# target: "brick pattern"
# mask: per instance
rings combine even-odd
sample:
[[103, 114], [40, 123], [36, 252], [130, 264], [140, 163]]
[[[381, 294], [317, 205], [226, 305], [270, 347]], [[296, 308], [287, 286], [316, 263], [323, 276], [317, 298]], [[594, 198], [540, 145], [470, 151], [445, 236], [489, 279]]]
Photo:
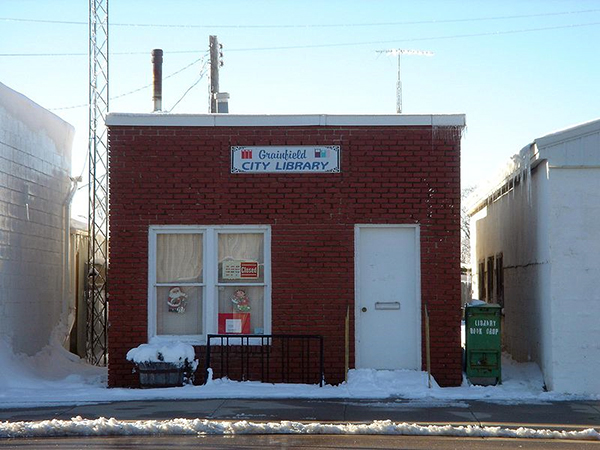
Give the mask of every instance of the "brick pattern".
[[[429, 306], [432, 372], [438, 382], [445, 387], [461, 383], [459, 226], [460, 204], [459, 136], [451, 129], [424, 127], [136, 127], [113, 126], [109, 130], [110, 154], [110, 279], [109, 385], [114, 386], [136, 386], [137, 380], [124, 356], [129, 349], [147, 341], [147, 270], [148, 226], [160, 224], [186, 225], [265, 224], [272, 226], [272, 333], [322, 334], [325, 338], [326, 381], [336, 384], [344, 379], [344, 322], [348, 304], [351, 316], [351, 365], [353, 360], [354, 242], [354, 225], [358, 223], [420, 223], [421, 249], [422, 304]], [[340, 145], [342, 150], [341, 174], [230, 174], [230, 147], [236, 145]], [[423, 361], [425, 365], [425, 338], [423, 325]]]

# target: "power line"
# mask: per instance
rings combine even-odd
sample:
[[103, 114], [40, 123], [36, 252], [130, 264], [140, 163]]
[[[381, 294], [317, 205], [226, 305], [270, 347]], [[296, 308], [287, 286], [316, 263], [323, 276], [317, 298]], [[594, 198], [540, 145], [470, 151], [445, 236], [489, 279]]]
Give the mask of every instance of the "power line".
[[[44, 57], [67, 56], [88, 56], [88, 53], [84, 53], [78, 52], [80, 53], [20, 53], [0, 54], [0, 56], [13, 57]], [[146, 55], [149, 53], [146, 51], [137, 51], [135, 52], [110, 52], [110, 56], [121, 55]], [[199, 53], [201, 50], [192, 50], [188, 51], [169, 51], [170, 54], [185, 53]]]
[[388, 40], [329, 44], [321, 44], [293, 46], [271, 47], [243, 48], [228, 48], [228, 52], [243, 51], [259, 51], [304, 49], [319, 48], [340, 47], [366, 45], [385, 44], [425, 41], [442, 40], [473, 37], [479, 37], [514, 34], [561, 29], [575, 28], [582, 27], [600, 25], [600, 22], [591, 22], [593, 23], [576, 24], [561, 26], [535, 28], [514, 30], [464, 34], [428, 37], [416, 38], [409, 38]]
[[[600, 25], [600, 22], [591, 22], [589, 23], [573, 24], [557, 26], [532, 28], [502, 31], [497, 31], [466, 34], [447, 35], [415, 38], [402, 38], [387, 40], [324, 44], [302, 45], [271, 47], [237, 48], [228, 48], [228, 52], [264, 51], [292, 50], [359, 46], [363, 45], [396, 44], [410, 42], [426, 41], [445, 40], [463, 38], [507, 35], [524, 33], [577, 28]], [[0, 57], [27, 57], [50, 56], [87, 56], [86, 53], [18, 54], [14, 54], [0, 53]], [[171, 54], [183, 54], [198, 53], [203, 50], [194, 49], [196, 50], [183, 50], [167, 51]], [[126, 55], [147, 54], [147, 52], [116, 52], [109, 55]]]
[[198, 79], [188, 88], [180, 98], [169, 111], [170, 114], [175, 108], [184, 98], [204, 77], [206, 74], [208, 66], [208, 62], [205, 62], [205, 63], [200, 73], [200, 75]]
[[[436, 19], [416, 21], [380, 22], [356, 23], [349, 23], [307, 24], [281, 24], [271, 25], [265, 24], [249, 25], [231, 24], [233, 25], [217, 24], [208, 25], [192, 24], [173, 24], [139, 23], [111, 23], [110, 26], [121, 27], [147, 27], [170, 28], [198, 28], [202, 29], [211, 28], [246, 29], [273, 29], [316, 28], [341, 28], [390, 26], [435, 24], [503, 20], [509, 20], [540, 17], [551, 17], [567, 15], [584, 14], [600, 12], [600, 9], [589, 9], [587, 10], [580, 10], [545, 13], [514, 15], [448, 19], [436, 20]], [[69, 25], [88, 25], [88, 23], [83, 21], [73, 21], [0, 17], [1, 21], [9, 21], [31, 23], [39, 23]]]
[[[208, 54], [206, 54], [199, 58], [182, 68], [170, 74], [163, 79], [166, 80], [182, 72], [196, 64], [201, 61], [206, 60]], [[110, 98], [109, 100], [115, 100], [138, 92], [148, 88], [152, 86], [152, 83], [146, 85], [133, 90]], [[84, 107], [88, 107], [89, 105], [87, 102], [86, 104], [82, 104], [70, 106], [54, 108], [48, 109], [51, 111], [65, 110], [70, 109], [74, 109]]]

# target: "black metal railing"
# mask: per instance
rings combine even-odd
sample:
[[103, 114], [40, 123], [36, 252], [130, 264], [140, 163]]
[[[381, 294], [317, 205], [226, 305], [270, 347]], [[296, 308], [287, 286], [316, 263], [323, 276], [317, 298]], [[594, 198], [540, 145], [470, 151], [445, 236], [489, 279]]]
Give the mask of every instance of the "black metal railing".
[[205, 384], [209, 376], [209, 369], [213, 370], [213, 377], [218, 378], [226, 377], [230, 379], [242, 381], [258, 381], [270, 383], [318, 383], [322, 388], [324, 377], [324, 364], [323, 337], [319, 335], [287, 335], [279, 334], [267, 335], [245, 334], [208, 334], [205, 361]]

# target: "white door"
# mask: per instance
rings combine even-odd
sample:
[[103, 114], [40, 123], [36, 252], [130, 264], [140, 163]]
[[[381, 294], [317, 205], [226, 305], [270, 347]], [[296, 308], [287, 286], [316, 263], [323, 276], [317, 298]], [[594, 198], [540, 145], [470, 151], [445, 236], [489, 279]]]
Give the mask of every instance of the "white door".
[[355, 233], [356, 263], [355, 277], [356, 285], [356, 368], [421, 370], [421, 323], [420, 308], [419, 231], [416, 226], [386, 225], [357, 225]]

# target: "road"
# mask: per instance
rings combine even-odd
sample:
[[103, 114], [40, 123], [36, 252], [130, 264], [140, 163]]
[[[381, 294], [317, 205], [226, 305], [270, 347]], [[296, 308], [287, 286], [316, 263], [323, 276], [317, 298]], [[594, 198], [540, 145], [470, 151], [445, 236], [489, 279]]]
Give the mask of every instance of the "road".
[[526, 449], [573, 450], [599, 449], [600, 445], [597, 441], [571, 441], [520, 439], [476, 438], [458, 438], [423, 436], [389, 436], [279, 435], [237, 435], [233, 436], [175, 436], [58, 438], [0, 440], [0, 449], [57, 449], [124, 450], [130, 449], [171, 450], [200, 449], [206, 450], [243, 449], [252, 450], [270, 448], [292, 450], [362, 449], [445, 450], [454, 449], [459, 450]]

